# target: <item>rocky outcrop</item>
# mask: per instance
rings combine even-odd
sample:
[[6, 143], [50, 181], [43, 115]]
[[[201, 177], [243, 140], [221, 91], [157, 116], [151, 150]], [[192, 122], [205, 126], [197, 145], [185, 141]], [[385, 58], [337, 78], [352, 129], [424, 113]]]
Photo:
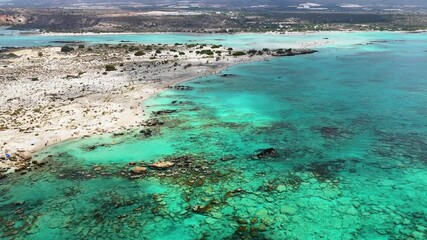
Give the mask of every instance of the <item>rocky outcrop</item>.
[[317, 52], [319, 51], [308, 49], [293, 49], [289, 48], [291, 49], [278, 49], [274, 51], [271, 55], [274, 56], [278, 57], [287, 56], [294, 56], [299, 55], [312, 54]]
[[30, 161], [32, 158], [32, 153], [28, 151], [19, 151], [16, 153], [16, 157], [24, 161]]
[[147, 168], [146, 167], [137, 166], [135, 167], [134, 167], [131, 169], [131, 173], [136, 174], [142, 174], [146, 172], [147, 170]]
[[168, 161], [161, 161], [154, 163], [149, 166], [155, 169], [167, 169], [174, 166], [175, 164], [175, 163]]

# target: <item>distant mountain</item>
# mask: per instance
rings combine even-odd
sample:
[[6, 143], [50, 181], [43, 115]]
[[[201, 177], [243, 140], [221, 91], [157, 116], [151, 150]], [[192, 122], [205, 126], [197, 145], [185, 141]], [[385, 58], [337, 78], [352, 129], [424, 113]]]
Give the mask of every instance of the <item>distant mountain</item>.
[[213, 5], [217, 4], [232, 7], [246, 7], [260, 5], [272, 5], [282, 7], [309, 2], [328, 5], [357, 4], [367, 6], [375, 6], [398, 7], [413, 5], [423, 7], [427, 7], [427, 0], [316, 0], [257, 0], [189, 0], [185, 1], [177, 0], [30, 0], [0, 0], [0, 5], [6, 6], [27, 7], [61, 7], [81, 5], [85, 4], [92, 5], [120, 5], [124, 6], [128, 5], [145, 4], [151, 5], [170, 4], [179, 4], [181, 5], [198, 3], [205, 6], [206, 4]]

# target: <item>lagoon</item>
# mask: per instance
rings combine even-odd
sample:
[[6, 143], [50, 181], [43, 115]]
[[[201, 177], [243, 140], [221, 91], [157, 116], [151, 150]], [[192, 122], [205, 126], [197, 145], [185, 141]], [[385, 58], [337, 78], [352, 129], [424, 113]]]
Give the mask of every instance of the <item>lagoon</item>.
[[[67, 141], [38, 152], [38, 159], [49, 158], [51, 164], [22, 176], [10, 176], [0, 181], [0, 234], [3, 238], [38, 239], [275, 239], [424, 239], [427, 233], [427, 171], [426, 167], [427, 149], [427, 34], [379, 33], [320, 33], [304, 36], [242, 35], [183, 35], [179, 34], [88, 36], [58, 37], [60, 39], [116, 43], [122, 39], [147, 43], [206, 42], [241, 48], [278, 47], [322, 41], [331, 41], [317, 47], [320, 53], [239, 65], [229, 68], [221, 74], [192, 80], [184, 84], [192, 87], [192, 91], [168, 90], [144, 103], [150, 111], [177, 110], [173, 113], [154, 116], [165, 125], [149, 127], [153, 133], [147, 135], [139, 128], [119, 136], [107, 135]], [[44, 45], [57, 37], [34, 36], [26, 40], [16, 39], [16, 44]], [[135, 179], [130, 175], [131, 163], [148, 167], [147, 174]], [[148, 166], [160, 160], [172, 161], [175, 165], [167, 170], [161, 170]], [[256, 155], [272, 147], [275, 154]]]

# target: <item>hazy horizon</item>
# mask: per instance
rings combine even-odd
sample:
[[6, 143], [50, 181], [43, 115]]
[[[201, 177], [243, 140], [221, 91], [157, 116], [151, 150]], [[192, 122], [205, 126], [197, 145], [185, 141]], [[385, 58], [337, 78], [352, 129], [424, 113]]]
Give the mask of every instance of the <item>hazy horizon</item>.
[[138, 4], [157, 5], [165, 3], [182, 5], [189, 4], [193, 4], [192, 7], [197, 7], [195, 4], [207, 5], [206, 4], [212, 5], [216, 4], [225, 6], [226, 7], [247, 7], [259, 5], [266, 5], [284, 7], [308, 2], [333, 6], [338, 6], [344, 4], [349, 4], [365, 6], [402, 7], [427, 7], [427, 1], [421, 0], [319, 0], [315, 1], [305, 0], [254, 0], [250, 1], [244, 0], [191, 0], [187, 1], [171, 0], [118, 0], [120, 1], [114, 0], [34, 0], [30, 2], [27, 0], [0, 0], [0, 6], [19, 7], [61, 7], [85, 5], [97, 4], [102, 5], [102, 4], [115, 5], [134, 5]]

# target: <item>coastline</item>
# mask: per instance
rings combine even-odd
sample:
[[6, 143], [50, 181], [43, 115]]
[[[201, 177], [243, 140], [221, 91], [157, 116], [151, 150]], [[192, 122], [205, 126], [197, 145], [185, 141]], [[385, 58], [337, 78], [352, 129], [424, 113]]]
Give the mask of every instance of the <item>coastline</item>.
[[427, 32], [427, 29], [420, 29], [413, 31], [391, 31], [369, 30], [364, 31], [356, 30], [342, 30], [332, 31], [328, 30], [322, 31], [300, 31], [278, 32], [247, 32], [225, 33], [203, 33], [181, 32], [103, 32], [95, 33], [97, 32], [74, 33], [50, 32], [46, 33], [32, 34], [24, 34], [27, 36], [83, 36], [118, 35], [139, 35], [166, 34], [164, 35], [170, 34], [191, 35], [195, 36], [208, 35], [252, 35], [256, 34], [267, 35], [272, 35], [295, 36], [304, 36], [312, 34], [327, 33], [362, 33], [379, 32], [402, 33], [423, 33]]
[[[219, 74], [223, 71], [231, 67], [238, 65], [250, 63], [254, 62], [265, 61], [273, 57], [267, 57], [260, 59], [253, 59], [240, 62], [233, 63], [229, 65], [224, 66], [211, 72], [207, 74], [189, 77], [189, 78], [180, 79], [166, 83], [158, 87], [152, 92], [148, 95], [140, 99], [139, 107], [134, 109], [135, 116], [140, 112], [143, 112], [144, 114], [137, 119], [141, 121], [147, 120], [151, 117], [145, 113], [147, 108], [144, 103], [148, 100], [155, 97], [159, 94], [165, 91], [170, 90], [169, 87], [194, 80], [200, 78]], [[137, 127], [132, 124], [128, 125], [120, 125], [116, 126], [117, 130], [110, 130], [106, 132], [98, 133], [95, 132], [90, 134], [80, 135], [60, 140], [60, 141], [43, 146], [41, 145], [35, 147], [31, 152], [35, 153], [44, 149], [63, 142], [65, 141], [99, 135], [117, 133], [124, 131], [130, 130]], [[132, 90], [132, 92], [139, 92], [148, 86], [136, 85], [133, 87], [137, 87], [141, 89], [136, 90]], [[127, 117], [132, 117], [132, 115], [128, 115]], [[87, 96], [88, 99], [92, 96]]]
[[[67, 140], [124, 131], [141, 126], [142, 122], [148, 118], [144, 103], [148, 99], [154, 97], [163, 91], [167, 90], [169, 86], [175, 85], [201, 77], [216, 74], [234, 65], [269, 59], [272, 56], [257, 56], [225, 57], [217, 62], [206, 65], [209, 59], [187, 53], [188, 59], [183, 59], [183, 64], [190, 62], [196, 65], [173, 73], [159, 66], [152, 69], [152, 73], [143, 77], [152, 78], [152, 82], [141, 83], [137, 81], [129, 82], [129, 74], [112, 73], [115, 76], [101, 76], [102, 84], [113, 84], [112, 88], [100, 93], [92, 93], [76, 98], [71, 101], [60, 100], [61, 104], [55, 107], [53, 112], [44, 108], [42, 118], [50, 114], [43, 122], [42, 126], [38, 126], [35, 122], [19, 129], [2, 130], [1, 149], [3, 157], [0, 162], [0, 168], [7, 169], [7, 173], [26, 169], [32, 166], [33, 154], [45, 148]], [[24, 52], [24, 56], [32, 55], [41, 50], [52, 55], [57, 54], [58, 47], [47, 47], [18, 50], [18, 52]], [[81, 79], [77, 79], [75, 85], [83, 82], [90, 81], [97, 77], [95, 72], [99, 70], [84, 74]], [[47, 84], [37, 82], [30, 84], [41, 84], [44, 91], [51, 86]], [[4, 159], [4, 153], [9, 154], [19, 159]], [[40, 94], [40, 90], [26, 89], [34, 95]], [[114, 88], [114, 83], [121, 79], [122, 85]], [[22, 88], [23, 83], [17, 83], [14, 87], [18, 89]], [[34, 104], [30, 104], [25, 111], [30, 112]], [[27, 118], [27, 112], [17, 119]], [[140, 71], [136, 76], [143, 75]], [[8, 89], [1, 91], [9, 92]], [[3, 98], [3, 101], [10, 101]], [[145, 60], [149, 61], [147, 56]]]

